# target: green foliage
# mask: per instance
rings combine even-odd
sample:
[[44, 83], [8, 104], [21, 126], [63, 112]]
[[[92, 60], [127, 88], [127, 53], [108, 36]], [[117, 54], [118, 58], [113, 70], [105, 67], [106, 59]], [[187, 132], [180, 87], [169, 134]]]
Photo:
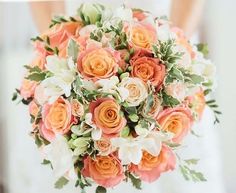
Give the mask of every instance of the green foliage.
[[182, 53], [173, 51], [173, 47], [175, 46], [175, 41], [174, 39], [170, 39], [168, 40], [163, 42], [161, 41], [160, 40], [158, 44], [152, 46], [152, 50], [155, 57], [160, 59], [166, 66], [168, 70], [172, 68], [175, 63], [176, 65], [177, 60], [181, 59]]
[[98, 186], [96, 189], [96, 193], [106, 193], [107, 192], [106, 188], [102, 187], [103, 186]]
[[51, 23], [49, 27], [51, 28], [56, 25], [59, 24], [71, 21], [74, 22], [78, 21], [74, 18], [73, 17], [69, 17], [69, 19], [64, 18], [66, 17], [60, 16], [54, 16], [52, 20], [51, 19]]
[[60, 177], [62, 178], [59, 178], [56, 182], [54, 186], [56, 189], [62, 189], [67, 183], [68, 185], [69, 180], [64, 177]]
[[130, 173], [128, 173], [128, 177], [131, 181], [133, 186], [137, 189], [141, 190], [142, 188], [141, 187], [142, 183], [141, 185], [141, 180], [135, 176]]
[[127, 126], [123, 128], [121, 132], [120, 136], [126, 138], [124, 137], [128, 137], [130, 133], [130, 128]]
[[167, 95], [163, 90], [161, 93], [163, 101], [162, 104], [165, 106], [170, 107], [174, 107], [180, 104], [180, 102], [175, 98], [169, 95]]
[[201, 52], [204, 56], [205, 58], [209, 53], [208, 45], [204, 43], [199, 43], [201, 44], [197, 44], [197, 48], [199, 52]]
[[150, 109], [152, 108], [154, 104], [154, 100], [153, 93], [150, 93], [147, 98], [146, 101], [146, 103], [144, 111], [145, 114], [149, 113]]
[[26, 79], [37, 82], [40, 82], [45, 79], [47, 74], [44, 72], [39, 72], [41, 73], [36, 72], [29, 74], [26, 78]]
[[77, 62], [78, 53], [79, 51], [79, 47], [77, 43], [72, 39], [70, 39], [68, 45], [67, 52], [69, 57], [72, 57], [73, 61], [76, 62]]
[[198, 172], [190, 168], [186, 165], [180, 165], [179, 168], [180, 166], [180, 170], [183, 176], [187, 181], [191, 180], [195, 182], [200, 182], [207, 181], [203, 174], [200, 172]]
[[217, 109], [220, 107], [218, 106], [216, 100], [209, 100], [205, 102], [207, 103], [206, 104], [213, 110], [215, 117], [215, 121], [214, 122], [215, 124], [220, 122], [219, 118], [217, 117], [223, 113]]

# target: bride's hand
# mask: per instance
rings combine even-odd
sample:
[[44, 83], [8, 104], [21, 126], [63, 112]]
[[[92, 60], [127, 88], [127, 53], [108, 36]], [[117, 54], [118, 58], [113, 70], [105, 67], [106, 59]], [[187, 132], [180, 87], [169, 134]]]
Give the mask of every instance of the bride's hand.
[[200, 22], [201, 16], [204, 6], [204, 4], [205, 0], [172, 0], [172, 3], [170, 16], [170, 20], [173, 24], [173, 25], [183, 29], [187, 37], [190, 38], [197, 29], [198, 26]]

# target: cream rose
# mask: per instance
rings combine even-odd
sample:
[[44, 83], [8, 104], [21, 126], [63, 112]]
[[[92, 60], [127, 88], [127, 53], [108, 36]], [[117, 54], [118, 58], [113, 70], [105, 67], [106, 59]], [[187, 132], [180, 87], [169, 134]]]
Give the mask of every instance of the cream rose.
[[127, 98], [126, 97], [126, 102], [128, 102], [129, 106], [137, 106], [143, 101], [147, 98], [148, 94], [148, 92], [147, 87], [143, 81], [138, 78], [133, 78], [125, 77], [127, 78], [123, 78], [120, 84], [120, 86], [124, 87], [125, 88], [129, 91], [129, 94]]

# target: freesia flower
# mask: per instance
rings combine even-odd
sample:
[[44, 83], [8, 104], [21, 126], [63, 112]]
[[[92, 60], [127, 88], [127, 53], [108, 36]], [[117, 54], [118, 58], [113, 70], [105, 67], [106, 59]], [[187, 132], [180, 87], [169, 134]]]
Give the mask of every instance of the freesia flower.
[[142, 154], [143, 150], [144, 150], [155, 156], [159, 155], [161, 149], [162, 141], [171, 139], [171, 135], [167, 137], [167, 136], [162, 133], [156, 132], [148, 132], [150, 133], [145, 136], [141, 136], [136, 138], [117, 138], [111, 139], [112, 145], [117, 148], [118, 148], [118, 153], [119, 157], [124, 165], [127, 165], [131, 163], [135, 164], [139, 164], [142, 158]]
[[69, 174], [72, 179], [76, 179], [76, 175], [74, 169], [73, 153], [70, 149], [68, 145], [67, 141], [64, 137], [60, 135], [56, 135], [56, 136], [52, 142], [51, 140], [51, 143], [43, 148], [43, 152], [45, 155], [45, 159], [50, 161], [52, 165], [53, 169], [53, 174], [54, 172], [55, 177], [59, 178], [64, 175]]
[[71, 92], [71, 86], [74, 80], [75, 80], [76, 74], [75, 66], [71, 58], [67, 61], [66, 59], [57, 57], [58, 56], [49, 56], [45, 59], [47, 60], [46, 69], [53, 74], [52, 75], [51, 77], [47, 78], [41, 82], [41, 86], [44, 91], [43, 92], [46, 97], [50, 103], [52, 103], [56, 100], [62, 95], [65, 94], [67, 98], [68, 97], [70, 96]]

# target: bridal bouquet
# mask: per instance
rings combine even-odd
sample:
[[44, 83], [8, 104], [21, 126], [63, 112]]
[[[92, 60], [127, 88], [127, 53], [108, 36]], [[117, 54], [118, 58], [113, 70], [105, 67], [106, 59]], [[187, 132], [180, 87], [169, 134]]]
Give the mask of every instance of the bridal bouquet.
[[[55, 188], [61, 188], [70, 181], [74, 181], [83, 191], [94, 182], [98, 185], [96, 192], [106, 192], [106, 188], [114, 187], [124, 181], [130, 181], [136, 188], [141, 189], [141, 182], [152, 182], [158, 179], [163, 173], [174, 170], [178, 166], [186, 180], [205, 181], [203, 174], [191, 168], [199, 161], [195, 159], [183, 159], [175, 152], [181, 147], [186, 136], [194, 132], [191, 128], [201, 117], [206, 104], [213, 108], [217, 107], [214, 100], [206, 100], [205, 96], [211, 92], [214, 87], [215, 69], [211, 62], [203, 57], [207, 50], [203, 44], [192, 45], [180, 29], [173, 27], [165, 17], [155, 17], [148, 12], [138, 9], [130, 9], [123, 6], [115, 10], [111, 9], [99, 4], [86, 4], [81, 5], [76, 16], [71, 17], [61, 16], [53, 18], [49, 30], [32, 40], [36, 54], [32, 62], [25, 66], [27, 70], [21, 86], [13, 96], [13, 100], [18, 99], [29, 107], [29, 112], [33, 129], [31, 133], [44, 158], [43, 164], [50, 164], [53, 172], [58, 179], [55, 184]], [[214, 109], [216, 114], [221, 113]]]

